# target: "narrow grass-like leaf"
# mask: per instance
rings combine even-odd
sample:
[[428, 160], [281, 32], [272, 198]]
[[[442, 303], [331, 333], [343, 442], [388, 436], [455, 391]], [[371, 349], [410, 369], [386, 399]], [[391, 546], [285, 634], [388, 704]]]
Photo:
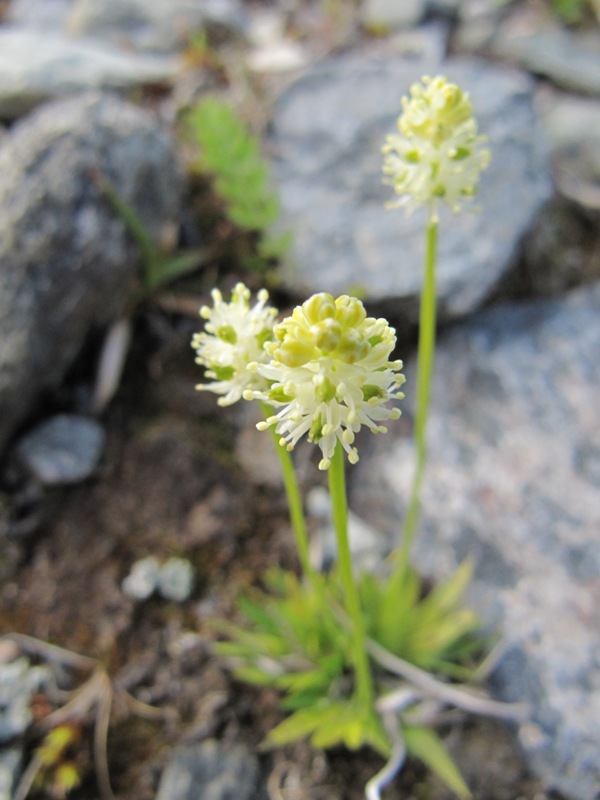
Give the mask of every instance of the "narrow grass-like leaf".
[[440, 739], [431, 729], [423, 726], [410, 726], [404, 725], [401, 730], [408, 750], [412, 755], [420, 760], [428, 767], [462, 800], [467, 800], [471, 797], [471, 793], [460, 773], [458, 768], [448, 753]]

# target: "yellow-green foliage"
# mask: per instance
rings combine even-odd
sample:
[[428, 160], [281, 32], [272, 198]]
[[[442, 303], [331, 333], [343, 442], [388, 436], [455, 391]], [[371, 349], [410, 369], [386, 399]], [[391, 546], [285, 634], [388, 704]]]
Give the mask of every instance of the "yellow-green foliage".
[[[282, 706], [291, 714], [269, 733], [268, 742], [273, 745], [282, 745], [307, 736], [315, 747], [327, 748], [342, 744], [352, 750], [368, 744], [385, 756], [389, 756], [390, 744], [374, 710], [369, 714], [352, 700], [354, 680], [351, 653], [351, 633], [343, 612], [339, 587], [334, 574], [315, 576], [314, 583], [299, 581], [293, 574], [275, 569], [265, 577], [267, 592], [255, 591], [251, 597], [240, 598], [239, 605], [245, 621], [239, 626], [223, 621], [215, 625], [228, 639], [217, 644], [217, 652], [229, 659], [239, 679], [255, 685], [272, 687], [283, 693]], [[362, 610], [369, 638], [388, 652], [444, 679], [472, 677], [476, 657], [481, 655], [485, 644], [475, 615], [462, 607], [461, 601], [471, 574], [470, 565], [464, 564], [446, 581], [425, 592], [420, 577], [409, 567], [390, 579], [363, 574], [359, 585]], [[409, 714], [406, 718], [400, 715], [399, 724], [408, 751], [435, 772], [459, 798], [469, 798], [469, 792], [458, 770], [434, 731], [412, 721]], [[378, 691], [389, 685], [385, 671], [377, 666], [374, 674]]]
[[553, 11], [567, 22], [576, 22], [581, 20], [588, 6], [587, 0], [551, 0], [551, 4]]
[[189, 114], [188, 123], [199, 147], [196, 168], [212, 176], [215, 190], [224, 201], [228, 218], [239, 227], [261, 234], [257, 253], [264, 259], [281, 257], [289, 245], [289, 235], [273, 237], [270, 232], [280, 215], [280, 207], [278, 198], [270, 183], [268, 166], [261, 153], [260, 139], [253, 134], [231, 108], [215, 97], [207, 97], [195, 106]]

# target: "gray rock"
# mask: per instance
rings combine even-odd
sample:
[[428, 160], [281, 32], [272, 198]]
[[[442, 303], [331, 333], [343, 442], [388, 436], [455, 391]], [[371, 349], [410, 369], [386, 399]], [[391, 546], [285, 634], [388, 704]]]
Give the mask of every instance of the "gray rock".
[[0, 119], [16, 119], [44, 100], [63, 96], [87, 89], [128, 89], [145, 83], [160, 84], [171, 83], [181, 66], [176, 58], [136, 54], [118, 50], [111, 45], [90, 40], [75, 40], [59, 33], [45, 30], [28, 30], [15, 27], [0, 27]]
[[471, 0], [461, 8], [462, 23], [456, 38], [456, 45], [459, 50], [489, 55], [516, 64], [535, 74], [549, 79], [557, 86], [566, 90], [599, 96], [600, 92], [600, 32], [597, 27], [589, 26], [582, 30], [573, 30], [562, 24], [543, 5], [525, 4], [513, 4], [506, 10], [478, 0]]
[[554, 149], [576, 144], [588, 138], [600, 141], [600, 99], [567, 94], [550, 87], [544, 87], [537, 95], [537, 107], [541, 124], [550, 147]]
[[486, 0], [461, 0], [456, 7], [458, 22], [453, 40], [453, 47], [455, 52], [470, 53], [483, 53], [493, 40], [496, 31], [508, 14], [507, 4], [501, 3], [490, 3]]
[[436, 15], [451, 16], [455, 16], [464, 0], [429, 0], [428, 7], [429, 12]]
[[158, 574], [157, 583], [157, 589], [160, 595], [165, 599], [177, 602], [183, 602], [189, 598], [193, 590], [195, 579], [193, 566], [189, 560], [177, 557], [170, 557], [161, 566]]
[[91, 329], [104, 325], [121, 315], [135, 286], [139, 253], [120, 220], [92, 180], [95, 171], [100, 172], [137, 211], [149, 231], [158, 237], [165, 226], [177, 219], [183, 184], [170, 137], [159, 130], [152, 115], [110, 96], [91, 93], [48, 105], [17, 125], [0, 142], [0, 451], [41, 392], [57, 386]]
[[6, 22], [19, 26], [42, 31], [59, 31], [63, 29], [73, 0], [11, 0], [6, 13]]
[[151, 596], [156, 589], [160, 570], [160, 563], [158, 559], [153, 556], [148, 556], [134, 562], [130, 571], [121, 584], [123, 591], [130, 597], [137, 600], [144, 600]]
[[512, 58], [533, 73], [548, 78], [558, 86], [571, 91], [600, 95], [600, 32], [593, 30], [577, 34], [557, 24], [554, 26], [519, 39], [508, 31], [506, 36], [501, 36], [502, 28], [493, 45], [493, 53], [506, 58]]
[[537, 104], [540, 114], [540, 120], [551, 149], [554, 179], [559, 193], [582, 208], [596, 211], [600, 210], [600, 99], [569, 95], [546, 87], [543, 91], [538, 92]]
[[3, 657], [7, 653], [0, 653], [0, 800], [12, 800], [14, 791], [22, 765], [22, 740], [28, 727], [32, 721], [31, 702], [34, 694], [52, 682], [52, 674], [50, 669], [44, 666], [32, 666], [27, 658], [20, 657], [4, 661]]
[[510, 276], [511, 288], [521, 294], [556, 295], [573, 286], [600, 279], [600, 229], [598, 225], [600, 208], [600, 100], [568, 95], [547, 85], [536, 92], [536, 106], [550, 151], [556, 196], [543, 208], [526, 240], [518, 274]]
[[22, 751], [20, 747], [2, 747], [0, 750], [0, 800], [10, 800], [14, 797], [13, 790], [16, 785], [21, 767], [22, 755]]
[[176, 602], [182, 602], [188, 599], [193, 590], [195, 577], [193, 567], [189, 560], [177, 557], [171, 557], [161, 564], [158, 559], [153, 556], [148, 556], [138, 560], [133, 564], [130, 572], [122, 582], [122, 589], [129, 596], [137, 600], [143, 600], [149, 598], [156, 590], [164, 599]]
[[[438, 348], [428, 437], [430, 454], [422, 496], [422, 518], [413, 560], [421, 572], [442, 580], [464, 559], [472, 559], [476, 572], [469, 599], [485, 622], [500, 634], [508, 650], [495, 672], [495, 686], [499, 698], [526, 701], [532, 706], [532, 718], [518, 730], [529, 763], [546, 785], [576, 800], [591, 800], [600, 785], [598, 746], [600, 739], [600, 642], [598, 622], [600, 599], [600, 434], [597, 400], [600, 390], [600, 284], [571, 292], [565, 299], [494, 308], [453, 330]], [[395, 538], [404, 518], [413, 463], [412, 442], [388, 437], [367, 437], [358, 466], [352, 471], [351, 502], [372, 523]], [[406, 392], [414, 391], [414, 370], [409, 366]]]
[[546, 158], [537, 132], [529, 80], [523, 74], [470, 60], [449, 60], [443, 63], [404, 59], [380, 50], [367, 50], [318, 63], [283, 94], [275, 110], [273, 142], [278, 158], [273, 167], [284, 210], [283, 224], [294, 229], [294, 263], [283, 272], [286, 286], [299, 296], [322, 290], [338, 293], [362, 287], [368, 299], [397, 309], [400, 302], [408, 320], [415, 321], [422, 278], [424, 212], [408, 217], [400, 209], [386, 210], [383, 205], [393, 198], [390, 188], [382, 185], [380, 150], [386, 134], [394, 131], [401, 97], [422, 74], [441, 72], [470, 92], [481, 132], [488, 136], [493, 159], [481, 182], [481, 212], [443, 217], [439, 251], [439, 300], [442, 319], [465, 315], [483, 302], [515, 260], [522, 239], [551, 189]]
[[395, 0], [366, 0], [361, 7], [361, 19], [364, 26], [376, 29], [380, 27], [392, 30], [396, 28], [416, 25], [424, 18], [426, 7], [426, 0], [404, 0], [400, 3]]
[[0, 746], [8, 743], [23, 736], [32, 719], [31, 712], [31, 699], [34, 693], [40, 690], [43, 685], [51, 680], [51, 673], [48, 668], [40, 666], [32, 666], [27, 658], [22, 657], [7, 663], [0, 663]]
[[138, 50], [167, 53], [181, 50], [194, 34], [204, 29], [207, 24], [217, 25], [239, 33], [245, 16], [244, 10], [237, 0], [171, 0], [167, 3], [158, 3], [153, 0], [105, 0], [101, 3], [91, 0], [74, 0], [68, 24], [69, 31], [76, 35], [90, 36], [112, 41], [117, 44], [125, 44]]
[[241, 745], [227, 747], [214, 740], [209, 740], [201, 744], [182, 747], [175, 751], [161, 777], [156, 800], [260, 800], [263, 795], [259, 791], [259, 772], [257, 759]]
[[103, 451], [105, 443], [105, 434], [101, 425], [95, 420], [71, 414], [60, 414], [42, 422], [19, 440], [15, 450], [17, 458], [27, 471], [44, 485], [51, 486], [78, 483], [93, 475]]

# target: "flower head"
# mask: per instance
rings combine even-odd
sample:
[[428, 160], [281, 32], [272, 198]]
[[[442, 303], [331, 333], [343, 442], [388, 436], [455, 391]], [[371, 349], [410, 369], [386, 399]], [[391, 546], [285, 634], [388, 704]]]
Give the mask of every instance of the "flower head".
[[238, 283], [233, 289], [230, 303], [224, 302], [220, 290], [212, 290], [213, 307], [203, 306], [200, 310], [200, 316], [206, 320], [204, 332], [194, 334], [191, 345], [197, 353], [196, 362], [206, 368], [206, 377], [213, 379], [210, 383], [197, 385], [196, 389], [211, 391], [222, 396], [218, 400], [219, 405], [226, 406], [238, 401], [246, 389], [262, 389], [268, 384], [256, 371], [250, 372], [247, 368], [249, 363], [269, 360], [262, 346], [273, 337], [273, 327], [277, 309], [265, 307], [269, 293], [264, 289], [258, 292], [257, 301], [254, 306], [250, 306], [250, 291], [243, 283]]
[[383, 169], [385, 182], [392, 186], [400, 198], [393, 205], [405, 205], [409, 212], [422, 205], [428, 206], [432, 215], [436, 216], [439, 200], [446, 202], [453, 212], [457, 212], [476, 194], [480, 172], [488, 166], [491, 153], [482, 146], [486, 139], [478, 134], [477, 126], [468, 94], [439, 75], [434, 78], [425, 77], [410, 88], [410, 96], [402, 99], [403, 112], [397, 121], [398, 133], [388, 135], [382, 150], [384, 157]]
[[380, 422], [400, 417], [400, 409], [385, 406], [390, 399], [401, 399], [404, 395], [397, 390], [406, 380], [400, 372], [403, 362], [388, 360], [396, 342], [395, 332], [385, 320], [368, 317], [362, 304], [358, 299], [344, 295], [334, 299], [329, 293], [319, 293], [312, 297], [274, 328], [274, 339], [264, 346], [271, 359], [270, 363], [257, 363], [250, 368], [270, 382], [270, 388], [263, 390], [247, 391], [244, 396], [258, 398], [280, 410], [258, 426], [261, 430], [274, 425], [281, 438], [280, 443], [291, 450], [303, 435], [307, 434], [309, 440], [318, 444], [322, 452], [321, 469], [328, 469], [338, 440], [346, 452], [351, 463], [358, 461], [358, 452], [353, 445], [356, 434], [364, 424], [374, 433], [387, 431]]

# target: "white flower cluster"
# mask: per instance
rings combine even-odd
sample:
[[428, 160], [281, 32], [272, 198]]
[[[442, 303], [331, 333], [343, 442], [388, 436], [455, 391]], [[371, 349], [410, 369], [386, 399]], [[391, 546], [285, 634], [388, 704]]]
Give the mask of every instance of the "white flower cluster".
[[240, 399], [259, 399], [279, 411], [258, 426], [261, 430], [273, 426], [281, 437], [280, 444], [291, 451], [304, 434], [322, 450], [320, 469], [328, 469], [338, 440], [353, 464], [359, 459], [353, 439], [363, 425], [375, 433], [387, 431], [381, 422], [400, 417], [400, 409], [385, 406], [388, 401], [405, 397], [398, 389], [406, 381], [401, 372], [402, 362], [388, 360], [396, 344], [395, 332], [385, 320], [368, 317], [361, 301], [345, 295], [335, 299], [327, 293], [315, 294], [278, 325], [274, 325], [276, 309], [264, 307], [269, 295], [262, 289], [255, 305], [250, 307], [250, 292], [242, 283], [233, 289], [231, 303], [225, 303], [219, 290], [212, 291], [214, 307], [202, 307], [200, 314], [206, 320], [205, 331], [194, 335], [192, 344], [197, 354], [196, 362], [207, 368], [206, 376], [215, 380], [196, 388], [221, 394], [218, 403], [228, 405]]
[[390, 205], [405, 206], [409, 213], [423, 204], [428, 207], [433, 218], [437, 215], [437, 208], [440, 201], [446, 202], [453, 212], [458, 212], [473, 198], [477, 191], [480, 173], [489, 165], [490, 152], [482, 146], [487, 139], [479, 134], [468, 95], [441, 75], [434, 78], [425, 77], [410, 88], [410, 96], [402, 99], [403, 112], [397, 121], [398, 133], [388, 135], [382, 150], [384, 157], [383, 169], [385, 182], [392, 186], [400, 198]]
[[268, 381], [271, 387], [264, 390], [245, 390], [245, 399], [258, 398], [280, 410], [258, 426], [260, 430], [273, 426], [281, 437], [280, 444], [291, 451], [304, 434], [322, 450], [320, 469], [329, 469], [337, 442], [341, 443], [351, 463], [358, 461], [358, 453], [354, 445], [355, 435], [363, 425], [375, 433], [387, 431], [381, 422], [400, 417], [400, 409], [385, 406], [388, 401], [405, 397], [398, 389], [406, 380], [400, 372], [403, 362], [388, 360], [396, 342], [395, 333], [386, 320], [367, 317], [363, 304], [355, 298], [343, 295], [335, 299], [328, 293], [320, 293], [313, 296], [274, 329], [274, 340], [266, 343], [265, 349], [272, 359], [269, 363], [257, 362], [249, 368]]
[[196, 362], [206, 368], [206, 377], [214, 380], [210, 383], [197, 385], [196, 389], [210, 391], [220, 395], [218, 405], [226, 406], [237, 402], [247, 389], [264, 387], [265, 381], [258, 374], [247, 369], [247, 364], [268, 359], [263, 346], [273, 335], [273, 324], [278, 311], [265, 305], [268, 299], [268, 292], [264, 289], [258, 292], [256, 305], [250, 306], [250, 291], [243, 283], [238, 283], [233, 289], [230, 303], [224, 302], [221, 292], [215, 288], [212, 292], [213, 307], [203, 306], [200, 310], [200, 315], [206, 322], [204, 331], [193, 336], [192, 345], [197, 354]]

